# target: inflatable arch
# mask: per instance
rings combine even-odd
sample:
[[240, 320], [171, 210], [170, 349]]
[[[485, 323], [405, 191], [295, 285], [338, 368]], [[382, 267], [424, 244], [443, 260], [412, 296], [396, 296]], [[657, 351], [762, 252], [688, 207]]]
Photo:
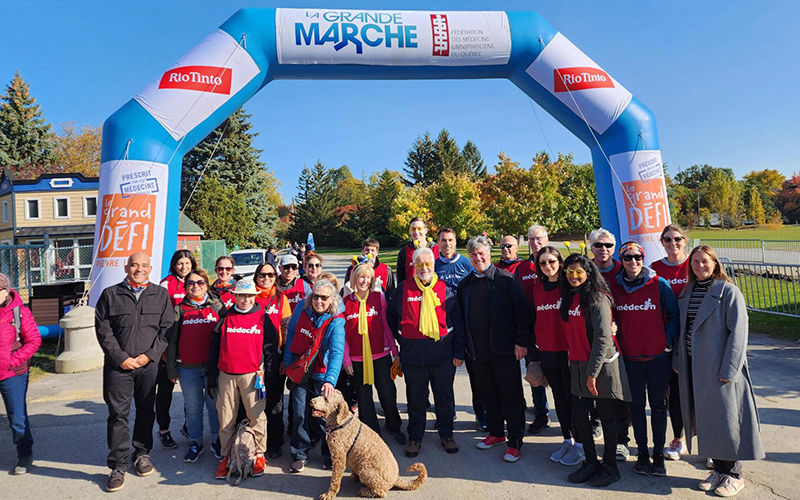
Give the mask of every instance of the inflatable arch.
[[95, 231], [95, 253], [90, 302], [93, 306], [103, 288], [122, 279], [126, 258], [137, 250], [152, 255], [153, 279], [164, 275], [177, 242], [182, 156], [264, 86], [275, 79], [435, 79], [508, 78], [591, 148], [602, 225], [622, 240], [635, 239], [643, 243], [649, 259], [663, 254], [657, 236], [670, 219], [655, 120], [651, 112], [625, 88], [535, 12], [471, 12], [375, 11], [328, 9], [244, 9], [236, 13], [161, 76], [112, 115], [104, 124], [99, 198], [100, 208]]

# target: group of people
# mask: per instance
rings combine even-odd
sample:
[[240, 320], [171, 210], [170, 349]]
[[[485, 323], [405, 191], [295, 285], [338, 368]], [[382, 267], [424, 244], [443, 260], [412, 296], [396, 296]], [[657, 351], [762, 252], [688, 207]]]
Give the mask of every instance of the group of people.
[[[455, 230], [441, 227], [434, 243], [422, 218], [413, 218], [409, 226], [410, 242], [398, 252], [396, 274], [378, 258], [379, 241], [369, 238], [348, 270], [342, 288], [334, 275], [322, 272], [323, 256], [307, 251], [300, 263], [293, 253], [259, 265], [251, 279], [238, 276], [229, 255], [217, 258], [214, 278], [198, 266], [190, 251], [176, 251], [161, 287], [150, 282], [151, 262], [144, 252], [129, 257], [123, 282], [103, 290], [96, 307], [96, 335], [105, 354], [103, 396], [108, 408], [108, 492], [121, 489], [131, 464], [141, 477], [152, 473], [153, 424], [158, 420], [160, 443], [168, 449], [178, 447], [170, 433], [169, 411], [173, 386], [180, 383], [184, 401], [184, 433], [190, 442], [183, 460], [194, 463], [203, 451], [207, 415], [212, 453], [220, 460], [215, 478], [226, 478], [234, 433], [244, 418], [255, 438], [254, 476], [263, 475], [267, 460], [282, 457], [287, 413], [292, 473], [302, 472], [316, 443], [320, 442], [324, 469], [333, 465], [325, 441], [324, 421], [313, 414], [309, 400], [340, 390], [364, 423], [382, 435], [373, 394], [375, 387], [384, 417], [384, 431], [402, 445], [408, 458], [421, 454], [428, 409], [433, 406], [440, 445], [450, 454], [460, 451], [452, 430], [455, 414], [454, 381], [457, 367], [467, 366], [477, 429], [488, 434], [476, 444], [481, 451], [505, 444], [504, 461], [519, 461], [526, 427], [522, 366], [531, 385], [535, 417], [526, 430], [535, 435], [550, 425], [546, 386], [550, 387], [564, 441], [549, 459], [578, 469], [567, 475], [568, 481], [602, 488], [620, 479], [617, 462], [627, 460], [630, 426], [637, 445], [635, 473], [666, 477], [665, 458], [679, 460], [697, 436], [698, 453], [708, 458], [712, 472], [698, 487], [727, 498], [744, 488], [741, 461], [764, 458], [758, 415], [746, 357], [748, 321], [743, 295], [727, 276], [713, 249], [703, 244], [687, 253], [687, 238], [680, 226], [666, 226], [660, 236], [667, 256], [646, 267], [644, 247], [631, 240], [618, 247], [613, 233], [599, 228], [588, 237], [593, 258], [575, 252], [565, 256], [549, 243], [546, 228], [535, 224], [527, 232], [528, 259], [519, 258], [516, 236], [502, 236], [500, 262], [491, 262], [492, 241], [483, 235], [468, 240], [465, 256], [458, 254]], [[29, 468], [32, 442], [29, 426], [9, 411], [22, 469]], [[405, 377], [408, 423], [403, 431], [394, 378]], [[15, 366], [13, 354], [11, 366], [0, 356], [0, 388], [9, 408], [11, 368]], [[0, 316], [19, 299], [0, 277]], [[137, 408], [131, 444], [128, 420], [132, 401]], [[596, 440], [603, 436], [603, 460], [597, 457]], [[668, 414], [675, 439], [666, 444]], [[289, 387], [288, 410], [284, 411], [284, 388]], [[39, 345], [24, 341], [25, 354]], [[648, 403], [651, 413], [649, 433], [645, 411]]]

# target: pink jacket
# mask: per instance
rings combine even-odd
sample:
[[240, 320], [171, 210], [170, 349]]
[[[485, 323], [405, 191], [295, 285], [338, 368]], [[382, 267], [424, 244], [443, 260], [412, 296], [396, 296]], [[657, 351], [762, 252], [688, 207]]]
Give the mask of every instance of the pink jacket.
[[[23, 304], [19, 294], [12, 289], [5, 305], [0, 307], [0, 380], [5, 380], [15, 375], [11, 368], [25, 363], [34, 355], [41, 345], [41, 337], [34, 319], [29, 309]], [[19, 306], [21, 321], [20, 338], [23, 346], [12, 354], [11, 350], [16, 337], [16, 330], [13, 324], [14, 315], [13, 308]]]

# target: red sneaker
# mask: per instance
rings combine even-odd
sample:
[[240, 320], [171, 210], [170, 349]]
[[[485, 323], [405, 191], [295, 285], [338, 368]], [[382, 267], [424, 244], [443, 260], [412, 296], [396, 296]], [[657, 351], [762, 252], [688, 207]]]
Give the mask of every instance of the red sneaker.
[[220, 480], [224, 480], [227, 478], [228, 468], [228, 457], [225, 457], [220, 463], [218, 468], [216, 472], [215, 478]]
[[254, 463], [253, 472], [253, 477], [255, 477], [263, 475], [265, 470], [266, 464], [267, 462], [263, 454], [257, 455]]
[[512, 447], [508, 447], [506, 452], [504, 456], [504, 460], [508, 462], [515, 462], [519, 460], [520, 456], [520, 450]]
[[495, 446], [506, 442], [506, 437], [495, 437], [490, 435], [485, 438], [477, 443], [477, 448], [485, 450], [489, 449]]

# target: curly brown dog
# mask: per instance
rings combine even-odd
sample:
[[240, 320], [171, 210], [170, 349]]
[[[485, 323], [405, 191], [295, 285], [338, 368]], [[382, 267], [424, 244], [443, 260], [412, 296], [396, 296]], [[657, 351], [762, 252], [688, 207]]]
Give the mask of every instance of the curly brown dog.
[[397, 462], [385, 442], [370, 428], [362, 423], [349, 409], [340, 392], [336, 391], [330, 398], [316, 397], [310, 401], [313, 416], [325, 418], [327, 439], [333, 462], [331, 482], [328, 491], [319, 496], [319, 500], [333, 500], [339, 492], [344, 471], [349, 466], [352, 472], [351, 478], [362, 482], [366, 486], [359, 491], [359, 496], [382, 498], [386, 497], [388, 491], [394, 487], [405, 490], [416, 490], [423, 484], [427, 476], [427, 471], [423, 463], [414, 463], [408, 468], [408, 472], [417, 471], [418, 477], [412, 481], [401, 479]]

